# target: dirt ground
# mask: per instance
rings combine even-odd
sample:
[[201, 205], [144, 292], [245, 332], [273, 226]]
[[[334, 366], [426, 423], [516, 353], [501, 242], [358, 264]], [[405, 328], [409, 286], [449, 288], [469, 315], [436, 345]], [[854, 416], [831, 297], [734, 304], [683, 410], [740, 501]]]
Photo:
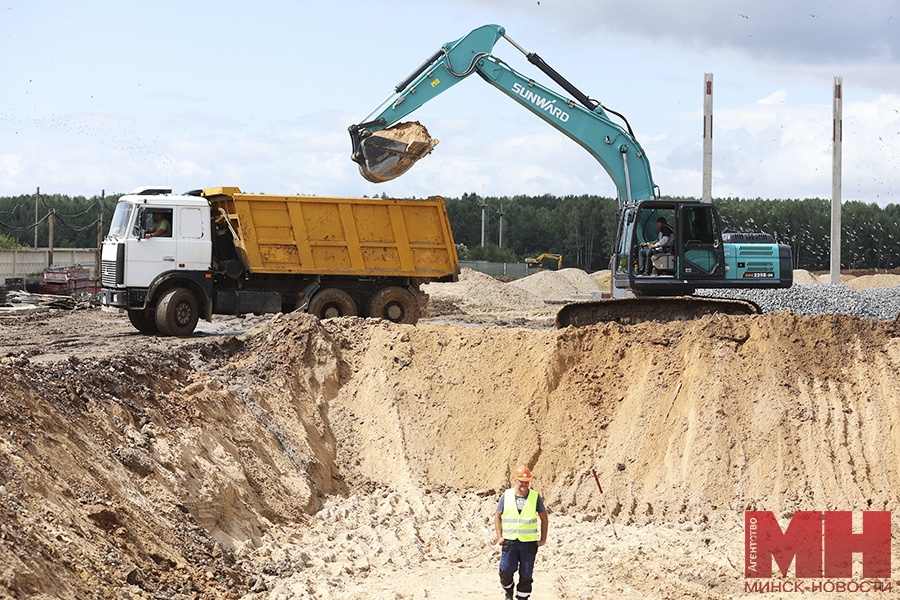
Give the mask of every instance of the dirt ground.
[[[500, 598], [492, 514], [516, 464], [528, 463], [550, 512], [550, 539], [538, 554], [535, 600], [781, 597], [744, 591], [743, 510], [773, 510], [785, 527], [794, 510], [900, 510], [900, 378], [900, 331], [895, 324], [839, 315], [804, 317], [787, 312], [748, 317], [705, 317], [696, 321], [551, 329], [555, 306], [518, 294], [545, 285], [538, 280], [506, 287], [470, 274], [453, 288], [431, 289], [432, 314], [414, 327], [358, 317], [325, 321], [301, 314], [215, 320], [189, 339], [157, 338], [137, 334], [124, 316], [85, 309], [0, 318], [0, 598], [135, 598], [358, 599]], [[900, 547], [894, 544], [893, 569], [900, 568]], [[601, 496], [591, 472], [595, 469], [604, 488]]]

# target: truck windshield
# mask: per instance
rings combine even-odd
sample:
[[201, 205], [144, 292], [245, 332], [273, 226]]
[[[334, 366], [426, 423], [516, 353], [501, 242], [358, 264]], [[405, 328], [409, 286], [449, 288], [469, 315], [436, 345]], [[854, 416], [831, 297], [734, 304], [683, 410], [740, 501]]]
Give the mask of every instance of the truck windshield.
[[120, 239], [124, 237], [127, 230], [128, 223], [133, 209], [133, 205], [126, 202], [117, 204], [109, 230], [108, 237], [115, 239]]

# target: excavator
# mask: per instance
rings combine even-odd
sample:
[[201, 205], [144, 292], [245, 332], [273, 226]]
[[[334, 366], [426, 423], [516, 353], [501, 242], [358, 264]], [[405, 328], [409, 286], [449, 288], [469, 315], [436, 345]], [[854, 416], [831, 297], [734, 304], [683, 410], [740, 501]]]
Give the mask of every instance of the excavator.
[[[533, 52], [528, 52], [511, 39], [500, 25], [484, 25], [441, 47], [395, 88], [392, 94], [360, 123], [349, 126], [353, 159], [363, 177], [375, 183], [390, 181], [408, 171], [414, 164], [432, 152], [438, 143], [419, 122], [400, 120], [474, 73], [581, 146], [601, 165], [616, 186], [618, 203], [616, 236], [610, 262], [616, 299], [573, 303], [562, 307], [556, 318], [557, 327], [582, 326], [611, 321], [627, 323], [694, 319], [706, 314], [759, 314], [760, 308], [750, 301], [692, 296], [697, 289], [786, 288], [792, 286], [793, 270], [790, 246], [777, 243], [769, 233], [724, 233], [715, 207], [709, 203], [663, 198], [653, 181], [649, 161], [626, 118], [583, 93]], [[522, 74], [493, 54], [494, 47], [502, 37], [568, 94], [559, 93]], [[671, 227], [669, 243], [648, 256], [653, 268], [638, 271], [641, 248], [658, 241], [659, 221]]]
[[541, 269], [545, 258], [556, 263], [556, 270], [562, 269], [562, 255], [548, 253], [544, 253], [536, 257], [526, 257], [524, 260], [526, 267], [531, 267], [537, 269]]

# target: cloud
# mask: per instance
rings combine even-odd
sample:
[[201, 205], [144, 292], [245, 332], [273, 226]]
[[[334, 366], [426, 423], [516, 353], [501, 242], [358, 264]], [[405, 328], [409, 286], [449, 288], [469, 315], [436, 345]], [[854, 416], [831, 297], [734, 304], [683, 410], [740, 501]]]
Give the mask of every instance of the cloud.
[[769, 96], [758, 101], [758, 104], [767, 105], [784, 104], [788, 93], [784, 90], [779, 90]]
[[[646, 0], [639, 2], [622, 2], [615, 0], [549, 0], [524, 4], [519, 0], [463, 0], [483, 11], [493, 10], [517, 19], [525, 17], [539, 18], [548, 34], [556, 36], [578, 36], [597, 46], [611, 36], [643, 40], [638, 44], [658, 46], [669, 44], [703, 53], [725, 50], [735, 50], [756, 60], [778, 64], [788, 62], [806, 65], [835, 65], [865, 62], [889, 65], [900, 59], [900, 0], [883, 0], [866, 2], [803, 0], [763, 0], [743, 1], [690, 0], [675, 2], [668, 0]], [[639, 47], [632, 42], [622, 48], [627, 52]]]

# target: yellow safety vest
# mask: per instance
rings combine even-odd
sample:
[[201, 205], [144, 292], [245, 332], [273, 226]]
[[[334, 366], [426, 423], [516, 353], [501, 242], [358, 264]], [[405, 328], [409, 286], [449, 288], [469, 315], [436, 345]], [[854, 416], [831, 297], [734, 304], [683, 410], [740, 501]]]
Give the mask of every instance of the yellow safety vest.
[[537, 504], [538, 494], [534, 489], [530, 490], [523, 511], [519, 513], [516, 502], [515, 489], [511, 488], [504, 493], [503, 513], [501, 514], [503, 538], [512, 540], [517, 539], [524, 542], [539, 541]]

